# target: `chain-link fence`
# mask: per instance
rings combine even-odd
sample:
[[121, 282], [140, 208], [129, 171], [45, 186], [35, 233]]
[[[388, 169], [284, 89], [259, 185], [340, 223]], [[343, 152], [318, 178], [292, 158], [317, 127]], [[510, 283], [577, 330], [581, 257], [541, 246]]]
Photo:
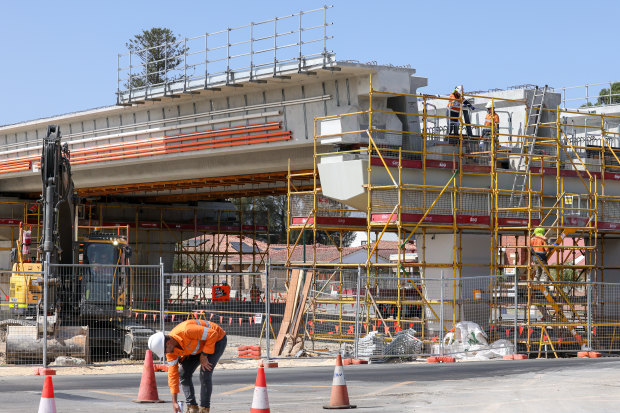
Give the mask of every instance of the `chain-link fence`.
[[[279, 279], [298, 283], [294, 290], [289, 286], [287, 304], [280, 324], [284, 329], [275, 334], [285, 337], [283, 343], [276, 343], [273, 354], [283, 357], [315, 356], [338, 351], [350, 357], [371, 359], [377, 362], [399, 359], [411, 359], [421, 355], [448, 355], [460, 359], [490, 359], [520, 353], [535, 357], [571, 356], [585, 350], [614, 355], [619, 351], [620, 325], [619, 284], [528, 281], [518, 280], [517, 276], [475, 276], [456, 278], [443, 277], [442, 271], [435, 277], [410, 274], [398, 276], [387, 269], [367, 274], [365, 268], [354, 268], [271, 268]], [[291, 276], [296, 271], [313, 275], [313, 280], [306, 292], [302, 287], [304, 278]]]
[[442, 271], [395, 273], [393, 267], [372, 266], [369, 274], [362, 266], [312, 268], [265, 266], [263, 271], [251, 273], [164, 273], [163, 266], [53, 265], [49, 266], [47, 307], [44, 300], [45, 272], [39, 263], [26, 271], [0, 273], [3, 296], [0, 309], [0, 362], [5, 365], [28, 364], [62, 365], [69, 358], [87, 364], [140, 362], [143, 358], [149, 336], [156, 331], [169, 331], [180, 322], [193, 317], [222, 325], [229, 338], [225, 359], [240, 359], [331, 356], [339, 352], [353, 358], [365, 358], [377, 362], [431, 355], [451, 356], [462, 359], [488, 359], [516, 353], [537, 357], [571, 356], [585, 350], [614, 355], [620, 351], [620, 283], [526, 281], [514, 276], [490, 276], [446, 277]]

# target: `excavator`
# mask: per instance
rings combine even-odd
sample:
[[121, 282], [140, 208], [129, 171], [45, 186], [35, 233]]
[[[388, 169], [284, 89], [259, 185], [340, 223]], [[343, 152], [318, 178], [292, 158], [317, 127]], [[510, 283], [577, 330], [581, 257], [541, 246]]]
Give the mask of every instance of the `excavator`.
[[[72, 178], [68, 144], [61, 145], [61, 134], [57, 125], [49, 125], [43, 144], [41, 160], [42, 194], [39, 204], [43, 209], [42, 226], [26, 222], [21, 226], [17, 249], [13, 249], [11, 256], [13, 263], [10, 285], [10, 308], [17, 317], [0, 322], [0, 326], [6, 327], [6, 364], [40, 361], [43, 353], [43, 334], [47, 334], [47, 357], [70, 356], [82, 358], [87, 361], [123, 355], [133, 359], [142, 357], [146, 351], [148, 337], [155, 331], [132, 321], [130, 315], [134, 279], [129, 262], [131, 251], [127, 241], [127, 233], [122, 234], [119, 228], [107, 232], [102, 228], [96, 228], [80, 238], [75, 212], [76, 198]], [[44, 268], [44, 261], [49, 262], [47, 308], [43, 299], [44, 281], [42, 275]], [[36, 248], [31, 248], [34, 229], [40, 232]], [[47, 324], [47, 331], [43, 331], [43, 324]]]

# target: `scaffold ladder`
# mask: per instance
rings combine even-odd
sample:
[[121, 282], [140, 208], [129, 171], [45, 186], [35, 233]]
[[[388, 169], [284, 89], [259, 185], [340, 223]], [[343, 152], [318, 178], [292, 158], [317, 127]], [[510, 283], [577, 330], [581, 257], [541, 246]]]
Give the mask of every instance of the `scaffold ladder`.
[[[544, 297], [549, 305], [553, 308], [554, 314], [561, 321], [569, 325], [569, 330], [571, 334], [579, 344], [583, 344], [582, 336], [578, 334], [577, 327], [585, 328], [586, 322], [579, 314], [578, 310], [571, 303], [564, 293], [561, 287], [556, 286], [552, 291], [550, 287], [542, 283], [538, 284], [534, 283], [533, 288], [541, 293]], [[560, 248], [563, 242], [568, 236], [568, 234], [574, 233], [584, 230], [576, 227], [564, 227], [561, 231], [553, 245], [550, 245], [547, 254], [547, 260]], [[537, 264], [546, 274], [550, 281], [558, 281], [553, 279], [547, 265], [534, 253], [535, 260]], [[549, 312], [544, 305], [536, 305], [546, 321], [550, 321]], [[595, 215], [591, 214], [584, 227], [590, 226]], [[573, 321], [564, 313], [568, 311], [572, 314]], [[578, 325], [573, 324], [576, 318]], [[557, 217], [553, 227], [558, 222]]]
[[[548, 87], [546, 84], [542, 90], [537, 87], [534, 91], [531, 104], [530, 104], [526, 121], [526, 128], [521, 147], [521, 151], [517, 165], [510, 198], [510, 205], [518, 208], [522, 205], [524, 198], [524, 191], [526, 186], [528, 173], [530, 169], [531, 161], [531, 157], [533, 153], [539, 131], [539, 126], [541, 122], [545, 96], [547, 92]], [[543, 166], [541, 162], [541, 170]]]

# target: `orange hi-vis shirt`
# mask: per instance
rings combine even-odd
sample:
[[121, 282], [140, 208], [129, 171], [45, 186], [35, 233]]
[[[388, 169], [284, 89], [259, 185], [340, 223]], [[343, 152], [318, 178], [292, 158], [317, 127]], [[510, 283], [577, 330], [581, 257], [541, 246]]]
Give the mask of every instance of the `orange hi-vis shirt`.
[[547, 252], [548, 248], [542, 246], [547, 246], [547, 238], [543, 236], [533, 236], [530, 241], [530, 243], [532, 247], [535, 252]]
[[179, 383], [178, 362], [188, 356], [202, 353], [213, 354], [215, 350], [215, 344], [227, 334], [220, 326], [210, 321], [191, 319], [178, 324], [168, 335], [177, 341], [181, 348], [175, 347], [172, 353], [166, 353], [166, 357], [169, 366], [168, 375], [168, 384], [172, 394], [179, 393]]
[[490, 128], [492, 124], [491, 122], [493, 121], [496, 132], [499, 126], [499, 117], [497, 113], [491, 113], [487, 112], [485, 119], [485, 122], [484, 126]]
[[452, 111], [459, 112], [460, 110], [463, 99], [461, 95], [458, 99], [453, 93], [449, 96], [448, 108]]

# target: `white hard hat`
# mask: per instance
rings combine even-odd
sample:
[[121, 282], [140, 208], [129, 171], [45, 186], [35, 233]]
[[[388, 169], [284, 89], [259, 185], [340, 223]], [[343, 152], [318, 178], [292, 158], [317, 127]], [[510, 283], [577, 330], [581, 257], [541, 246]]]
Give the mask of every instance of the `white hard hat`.
[[493, 107], [493, 106], [492, 102], [487, 102], [486, 106], [484, 106], [488, 109]]
[[157, 355], [160, 359], [164, 357], [165, 353], [165, 336], [163, 332], [157, 332], [149, 337], [148, 342], [148, 346], [151, 351]]

